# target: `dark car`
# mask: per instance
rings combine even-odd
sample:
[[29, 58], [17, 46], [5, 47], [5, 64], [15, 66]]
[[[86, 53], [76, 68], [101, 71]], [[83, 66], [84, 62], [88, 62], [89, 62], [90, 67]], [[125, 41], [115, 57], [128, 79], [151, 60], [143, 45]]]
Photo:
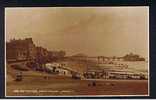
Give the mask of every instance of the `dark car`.
[[22, 73], [23, 72], [20, 72], [16, 74], [16, 78], [15, 81], [22, 81], [23, 78]]

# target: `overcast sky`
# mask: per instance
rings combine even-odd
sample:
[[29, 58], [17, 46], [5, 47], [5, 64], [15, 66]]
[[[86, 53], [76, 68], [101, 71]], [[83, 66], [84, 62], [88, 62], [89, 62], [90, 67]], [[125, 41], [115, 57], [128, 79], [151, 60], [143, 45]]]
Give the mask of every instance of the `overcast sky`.
[[39, 46], [43, 46], [49, 50], [65, 50], [67, 53], [67, 55], [70, 55], [78, 53], [84, 53], [91, 56], [97, 56], [101, 55], [106, 56], [122, 56], [126, 54], [131, 52], [139, 54], [144, 57], [148, 57], [148, 19], [149, 7], [93, 7], [95, 8], [87, 7], [82, 7], [80, 8], [76, 7], [72, 8], [72, 7], [65, 8], [61, 7], [37, 8], [30, 8], [24, 7], [26, 8], [5, 8], [6, 32], [6, 40], [8, 41], [13, 38], [17, 39], [21, 38], [22, 39], [28, 37], [32, 37], [35, 44]]

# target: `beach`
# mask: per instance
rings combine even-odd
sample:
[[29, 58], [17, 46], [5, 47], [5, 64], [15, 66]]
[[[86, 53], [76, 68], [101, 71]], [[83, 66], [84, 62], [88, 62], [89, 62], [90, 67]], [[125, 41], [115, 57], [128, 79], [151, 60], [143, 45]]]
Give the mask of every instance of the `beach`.
[[[6, 93], [7, 96], [106, 96], [112, 96], [119, 95], [117, 96], [123, 95], [127, 96], [128, 95], [133, 95], [138, 96], [136, 95], [147, 96], [148, 94], [148, 80], [78, 80], [72, 79], [68, 77], [52, 75], [48, 76], [47, 76], [46, 80], [45, 77], [41, 75], [30, 75], [26, 77], [21, 81], [19, 82], [13, 80], [7, 82]], [[95, 82], [95, 85], [93, 85], [93, 82]]]

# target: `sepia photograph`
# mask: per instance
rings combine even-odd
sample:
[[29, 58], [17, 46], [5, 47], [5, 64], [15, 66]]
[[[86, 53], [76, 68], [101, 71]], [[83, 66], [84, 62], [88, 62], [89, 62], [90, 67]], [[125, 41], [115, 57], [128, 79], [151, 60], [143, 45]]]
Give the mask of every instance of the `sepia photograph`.
[[121, 6], [116, 7], [6, 7], [5, 10], [5, 87], [5, 97], [20, 96], [46, 96], [50, 97], [57, 96], [88, 96], [86, 97], [95, 96], [149, 96], [150, 83], [149, 76], [150, 71], [149, 68], [149, 6]]

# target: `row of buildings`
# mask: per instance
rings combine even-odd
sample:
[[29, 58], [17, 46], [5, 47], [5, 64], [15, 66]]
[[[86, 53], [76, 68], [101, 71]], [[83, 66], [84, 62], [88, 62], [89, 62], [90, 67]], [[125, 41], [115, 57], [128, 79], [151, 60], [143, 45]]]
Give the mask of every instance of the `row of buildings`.
[[32, 38], [27, 38], [23, 39], [17, 39], [19, 40], [13, 39], [6, 43], [6, 56], [7, 62], [12, 61], [22, 61], [27, 60], [25, 61], [32, 60], [30, 61], [36, 60], [40, 58], [44, 58], [51, 57], [57, 56], [56, 57], [61, 55], [62, 53], [62, 51], [57, 51], [51, 52], [53, 51], [48, 51], [48, 50], [42, 47], [39, 47], [34, 44]]
[[36, 53], [37, 52], [36, 47], [32, 40], [32, 38], [27, 38], [23, 40], [20, 40], [22, 39], [16, 40], [14, 39], [9, 41], [9, 42], [6, 43], [6, 57], [7, 61], [22, 60], [35, 59]]

